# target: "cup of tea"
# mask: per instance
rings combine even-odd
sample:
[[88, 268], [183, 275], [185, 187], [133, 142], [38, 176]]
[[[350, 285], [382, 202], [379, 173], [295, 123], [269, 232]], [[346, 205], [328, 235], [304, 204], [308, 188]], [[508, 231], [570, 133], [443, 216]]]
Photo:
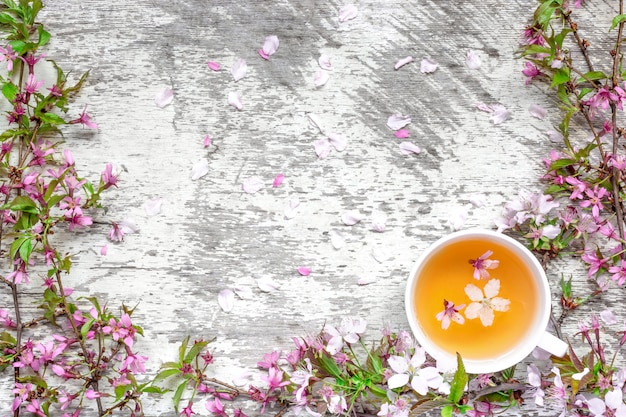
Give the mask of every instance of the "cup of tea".
[[544, 270], [534, 255], [522, 244], [510, 237], [494, 231], [478, 229], [471, 229], [452, 233], [438, 240], [422, 253], [411, 270], [405, 291], [405, 308], [410, 327], [418, 343], [435, 359], [455, 360], [457, 352], [462, 357], [466, 372], [475, 374], [496, 372], [511, 367], [524, 359], [538, 346], [556, 356], [563, 356], [567, 350], [567, 344], [547, 331], [551, 307], [551, 292]]

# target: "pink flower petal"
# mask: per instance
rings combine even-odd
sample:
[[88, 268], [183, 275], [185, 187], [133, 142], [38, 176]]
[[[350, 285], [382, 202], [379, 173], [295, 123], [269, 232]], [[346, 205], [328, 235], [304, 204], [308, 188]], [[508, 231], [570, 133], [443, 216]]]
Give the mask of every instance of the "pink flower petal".
[[553, 129], [551, 129], [545, 132], [551, 142], [556, 143], [561, 143], [563, 139], [563, 134]]
[[243, 109], [243, 105], [241, 99], [241, 93], [239, 92], [231, 92], [229, 93], [228, 94], [228, 99], [227, 97], [228, 104], [234, 107], [238, 110], [242, 110]]
[[106, 256], [108, 252], [108, 245], [106, 243], [101, 247], [100, 252], [100, 253], [102, 256]]
[[365, 274], [357, 281], [357, 285], [361, 286], [368, 285], [372, 283], [376, 282], [376, 278], [373, 275], [369, 276], [366, 274]]
[[208, 61], [207, 64], [208, 68], [213, 71], [220, 71], [221, 67], [221, 66], [218, 62], [212, 61]]
[[429, 58], [423, 58], [420, 64], [420, 71], [423, 73], [432, 73], [436, 71], [438, 67], [438, 63], [437, 63]]
[[250, 287], [237, 287], [233, 288], [234, 293], [241, 299], [251, 299], [254, 297], [254, 293]]
[[143, 207], [145, 211], [148, 216], [154, 216], [160, 213], [163, 200], [161, 198], [157, 198], [155, 199], [149, 200], [144, 203]]
[[208, 174], [209, 168], [208, 160], [204, 159], [195, 163], [192, 168], [191, 179], [195, 181], [204, 176]]
[[203, 139], [203, 145], [205, 148], [210, 146], [211, 144], [211, 139], [210, 135], [207, 134]]
[[491, 106], [494, 112], [493, 111], [492, 119], [494, 124], [497, 125], [502, 123], [510, 118], [510, 113], [503, 105], [499, 104], [495, 104]]
[[411, 117], [406, 115], [399, 114], [395, 114], [391, 116], [390, 116], [387, 121], [387, 126], [393, 130], [396, 131], [403, 128], [404, 127], [411, 123]]
[[244, 78], [247, 72], [247, 65], [246, 61], [242, 58], [237, 58], [239, 59], [236, 59], [231, 68], [231, 76], [232, 74], [234, 81], [238, 81], [243, 78]]
[[530, 115], [536, 118], [543, 120], [547, 114], [547, 110], [541, 106], [536, 104], [531, 104], [529, 108], [529, 111]]
[[341, 217], [344, 224], [350, 226], [354, 225], [358, 223], [363, 219], [363, 215], [357, 210], [349, 210], [351, 211], [344, 212]]
[[323, 138], [318, 140], [313, 143], [315, 151], [319, 159], [325, 159], [329, 155], [331, 148], [330, 142], [327, 138]]
[[284, 215], [286, 219], [291, 219], [295, 217], [298, 213], [298, 208], [300, 204], [299, 200], [294, 198], [295, 199], [289, 199], [289, 200], [284, 210]]
[[257, 176], [253, 176], [245, 179], [242, 183], [242, 188], [245, 193], [253, 194], [261, 190], [264, 186], [263, 180]]
[[395, 65], [394, 64], [394, 69], [397, 70], [403, 66], [409, 63], [413, 62], [413, 60], [414, 60], [412, 56], [408, 56], [406, 57], [401, 59], [397, 61]]
[[328, 135], [329, 143], [339, 152], [344, 151], [347, 145], [347, 140], [344, 136], [334, 133], [329, 133]]
[[480, 194], [474, 194], [469, 197], [470, 204], [471, 203], [474, 207], [478, 207], [477, 208], [486, 206], [487, 202], [486, 198], [484, 195]]
[[358, 14], [358, 10], [354, 4], [347, 4], [340, 9], [338, 18], [339, 22], [343, 22], [354, 19], [357, 15]]
[[399, 144], [400, 152], [405, 155], [416, 154], [420, 154], [421, 150], [418, 146], [410, 142], [406, 141]]
[[259, 48], [258, 53], [263, 59], [268, 60], [269, 60], [269, 55], [266, 54], [263, 50], [264, 49], [260, 49]]
[[258, 279], [257, 280], [257, 285], [261, 291], [266, 292], [272, 292], [280, 288], [280, 284], [270, 278], [266, 277]]
[[259, 52], [261, 56], [265, 59], [269, 59], [269, 57], [276, 53], [279, 47], [279, 40], [277, 36], [272, 35], [265, 38], [265, 42], [262, 48]]
[[612, 325], [617, 324], [618, 321], [614, 313], [610, 310], [607, 309], [600, 312], [600, 318], [608, 325]]
[[275, 188], [279, 187], [283, 182], [285, 178], [285, 176], [281, 173], [275, 176], [272, 186], [274, 188]]
[[326, 71], [320, 69], [320, 70], [316, 71], [313, 78], [314, 85], [319, 88], [327, 83], [330, 77], [329, 73]]
[[402, 129], [395, 132], [394, 135], [396, 138], [403, 139], [410, 137], [410, 131], [406, 129]]
[[493, 112], [493, 109], [488, 105], [484, 103], [478, 103], [475, 105], [477, 109], [484, 112], [491, 113]]
[[301, 275], [304, 276], [309, 276], [311, 272], [311, 269], [307, 267], [303, 266], [297, 268], [297, 272]]
[[229, 312], [233, 310], [234, 304], [234, 292], [229, 289], [224, 289], [219, 292], [218, 297], [218, 303], [221, 308], [224, 312]]
[[471, 50], [470, 49], [467, 53], [466, 58], [466, 64], [468, 68], [474, 70], [480, 68], [481, 64], [481, 62], [480, 58], [475, 51]]
[[156, 104], [159, 108], [163, 108], [170, 104], [173, 100], [174, 94], [172, 89], [168, 87], [157, 93], [154, 100]]
[[333, 68], [331, 61], [331, 59], [328, 55], [322, 54], [318, 59], [318, 63], [321, 69], [328, 71], [331, 71]]
[[385, 214], [381, 212], [375, 212], [372, 214], [371, 221], [371, 228], [373, 231], [381, 233], [385, 231], [387, 218]]

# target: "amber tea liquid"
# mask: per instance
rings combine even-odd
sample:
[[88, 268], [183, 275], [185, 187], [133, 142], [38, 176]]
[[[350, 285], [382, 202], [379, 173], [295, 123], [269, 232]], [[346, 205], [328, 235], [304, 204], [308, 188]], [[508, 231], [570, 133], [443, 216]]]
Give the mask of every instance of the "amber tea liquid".
[[[458, 351], [464, 359], [478, 360], [496, 358], [512, 350], [519, 341], [528, 336], [539, 313], [538, 287], [531, 275], [530, 269], [509, 249], [502, 245], [487, 240], [475, 239], [450, 243], [433, 253], [418, 272], [419, 276], [416, 282], [414, 296], [417, 321], [427, 337], [440, 348], [453, 355]], [[444, 309], [443, 300], [445, 299], [457, 305], [465, 304], [467, 306], [472, 302], [465, 292], [466, 284], [474, 284], [482, 290], [491, 277], [500, 280], [500, 290], [498, 296], [510, 300], [509, 310], [505, 312], [496, 312], [492, 326], [483, 326], [479, 318], [467, 320], [461, 325], [452, 321], [448, 329], [444, 330], [436, 315]], [[468, 260], [478, 258], [489, 250], [493, 251], [490, 259], [499, 261], [499, 267], [489, 270], [490, 278], [478, 280], [473, 278], [474, 268]], [[464, 316], [464, 309], [459, 313]]]

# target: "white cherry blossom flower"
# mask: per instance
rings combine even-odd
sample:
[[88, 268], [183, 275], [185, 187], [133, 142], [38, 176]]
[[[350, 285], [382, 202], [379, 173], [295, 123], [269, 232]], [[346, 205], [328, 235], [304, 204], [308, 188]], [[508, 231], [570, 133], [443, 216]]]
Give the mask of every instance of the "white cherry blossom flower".
[[408, 384], [420, 395], [426, 395], [429, 387], [436, 389], [443, 383], [443, 377], [435, 367], [430, 366], [422, 367], [425, 362], [425, 350], [419, 346], [411, 358], [406, 354], [403, 356], [392, 356], [387, 360], [391, 370], [396, 373], [389, 378], [387, 384], [389, 389], [393, 389], [402, 387]]
[[336, 354], [342, 349], [344, 341], [351, 344], [358, 342], [361, 334], [365, 332], [367, 323], [363, 318], [344, 318], [338, 328], [330, 326], [326, 328], [326, 332], [330, 337], [326, 346], [326, 350], [332, 355]]
[[484, 326], [492, 326], [494, 319], [494, 311], [504, 312], [508, 311], [510, 304], [510, 300], [501, 297], [497, 297], [500, 287], [500, 281], [497, 279], [490, 279], [484, 287], [484, 295], [482, 290], [473, 284], [468, 284], [465, 288], [465, 292], [472, 301], [465, 309], [465, 317], [468, 319], [480, 318], [481, 322]]

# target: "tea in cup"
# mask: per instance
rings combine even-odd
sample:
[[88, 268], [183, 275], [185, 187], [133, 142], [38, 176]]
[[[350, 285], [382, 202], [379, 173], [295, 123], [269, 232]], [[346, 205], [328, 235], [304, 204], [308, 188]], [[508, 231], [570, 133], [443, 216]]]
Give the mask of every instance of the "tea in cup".
[[476, 374], [494, 372], [511, 367], [522, 360], [538, 346], [557, 356], [563, 356], [567, 349], [567, 344], [546, 331], [551, 307], [551, 293], [545, 273], [535, 256], [519, 242], [503, 234], [488, 230], [473, 229], [456, 232], [440, 239], [420, 255], [410, 273], [405, 294], [405, 304], [408, 321], [419, 344], [435, 359], [454, 360], [457, 351], [462, 358], [467, 372]]

